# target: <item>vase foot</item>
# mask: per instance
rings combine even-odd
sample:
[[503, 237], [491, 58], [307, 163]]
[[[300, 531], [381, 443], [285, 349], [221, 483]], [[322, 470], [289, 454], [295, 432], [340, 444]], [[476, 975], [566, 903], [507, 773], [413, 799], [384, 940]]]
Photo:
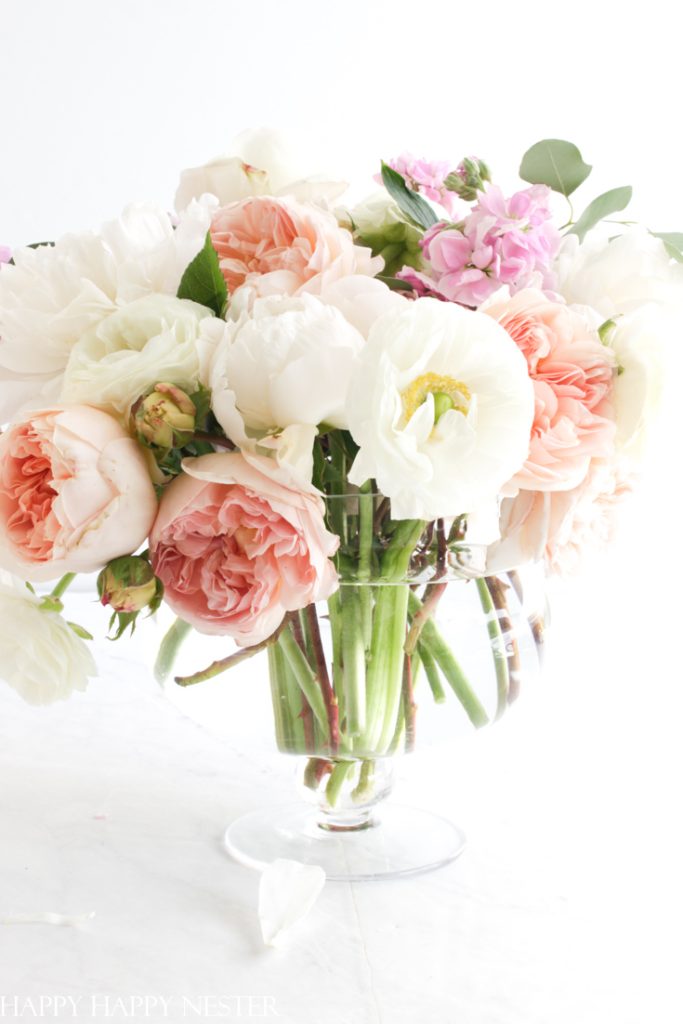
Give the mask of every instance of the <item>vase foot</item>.
[[242, 816], [230, 825], [225, 834], [225, 847], [234, 859], [251, 868], [262, 870], [275, 859], [283, 858], [323, 867], [328, 879], [334, 881], [367, 881], [405, 877], [434, 870], [454, 860], [465, 849], [465, 834], [456, 826], [442, 817], [417, 808], [390, 804], [382, 808], [371, 825], [357, 830], [329, 830], [320, 826], [314, 809], [301, 803], [262, 809]]

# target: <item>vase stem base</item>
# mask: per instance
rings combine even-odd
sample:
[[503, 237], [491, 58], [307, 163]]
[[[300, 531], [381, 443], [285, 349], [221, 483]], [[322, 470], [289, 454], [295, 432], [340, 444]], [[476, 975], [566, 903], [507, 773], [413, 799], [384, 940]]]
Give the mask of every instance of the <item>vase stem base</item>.
[[274, 860], [284, 858], [322, 867], [328, 879], [334, 881], [368, 881], [412, 876], [444, 866], [459, 856], [466, 844], [465, 834], [455, 825], [434, 813], [406, 806], [389, 804], [377, 810], [370, 826], [352, 830], [334, 830], [319, 826], [315, 809], [303, 803], [270, 807], [246, 814], [234, 821], [225, 833], [225, 847], [235, 861], [261, 871]]

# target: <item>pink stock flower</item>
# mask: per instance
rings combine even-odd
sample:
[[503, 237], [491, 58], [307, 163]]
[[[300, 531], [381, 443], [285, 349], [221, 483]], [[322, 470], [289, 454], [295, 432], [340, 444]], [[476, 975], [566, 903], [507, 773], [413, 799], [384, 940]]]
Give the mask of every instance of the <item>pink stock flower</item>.
[[259, 296], [278, 294], [291, 295], [307, 292], [319, 295], [327, 285], [351, 274], [376, 275], [383, 267], [382, 258], [372, 258], [370, 249], [355, 245], [349, 231], [340, 227], [332, 214], [317, 207], [305, 205], [294, 200], [264, 196], [253, 196], [218, 209], [213, 216], [210, 231], [212, 243], [219, 257], [221, 270], [231, 295], [245, 284], [253, 287]]
[[560, 492], [520, 491], [516, 497], [504, 499], [501, 507], [500, 530], [502, 539], [489, 551], [488, 568], [494, 572], [543, 558], [549, 570], [559, 575], [570, 575], [578, 571], [592, 556], [606, 549], [613, 539], [618, 525], [618, 511], [621, 503], [633, 490], [633, 477], [623, 459], [594, 459], [586, 476], [576, 489]]
[[543, 185], [535, 185], [505, 199], [499, 187], [490, 185], [482, 194], [469, 215], [456, 225], [436, 224], [426, 232], [422, 242], [423, 254], [429, 266], [425, 273], [401, 272], [397, 276], [413, 282], [417, 279], [430, 293], [447, 300], [477, 307], [503, 285], [507, 285], [512, 293], [532, 285], [547, 289], [555, 288], [555, 277], [551, 267], [561, 241], [560, 234], [551, 222], [548, 204], [549, 190]]
[[330, 557], [337, 548], [338, 538], [325, 529], [322, 501], [316, 492], [296, 489], [271, 459], [226, 452], [184, 461], [184, 472], [165, 491], [151, 537], [152, 565], [165, 587], [165, 601], [199, 632], [231, 635], [240, 646], [251, 646], [272, 634], [287, 613], [329, 596], [337, 587], [337, 575]]
[[147, 536], [157, 511], [157, 501], [144, 458], [137, 444], [112, 417], [94, 407], [75, 405], [28, 412], [23, 419], [10, 425], [0, 439], [0, 566], [27, 580], [49, 580], [68, 572], [90, 572], [99, 569], [111, 559], [135, 550]]
[[507, 494], [519, 488], [544, 491], [568, 490], [577, 486], [586, 475], [591, 458], [611, 456], [614, 449], [615, 425], [610, 401], [615, 375], [615, 360], [611, 350], [602, 345], [596, 335], [577, 312], [562, 304], [548, 300], [540, 290], [527, 289], [506, 300], [489, 302], [483, 311], [498, 321], [508, 332], [525, 356], [534, 387], [535, 410], [528, 460], [507, 486]]
[[[386, 162], [389, 166], [403, 176], [408, 187], [422, 194], [428, 199], [441, 205], [450, 215], [454, 215], [457, 209], [462, 209], [462, 204], [456, 195], [445, 187], [444, 181], [452, 169], [452, 165], [448, 162], [435, 160], [431, 161], [416, 157], [408, 153], [403, 153], [398, 157]], [[381, 174], [375, 178], [381, 183]]]

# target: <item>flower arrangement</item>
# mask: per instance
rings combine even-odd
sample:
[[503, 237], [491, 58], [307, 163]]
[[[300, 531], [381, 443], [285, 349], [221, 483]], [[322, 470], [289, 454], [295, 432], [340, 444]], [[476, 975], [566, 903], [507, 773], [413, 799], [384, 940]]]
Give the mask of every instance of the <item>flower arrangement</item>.
[[[149, 204], [134, 204], [99, 230], [0, 253], [0, 527], [0, 647], [4, 679], [31, 703], [47, 703], [83, 687], [96, 670], [84, 629], [64, 619], [62, 596], [76, 573], [98, 573], [97, 590], [118, 639], [164, 601], [178, 617], [160, 650], [160, 671], [167, 671], [187, 629], [231, 638], [240, 650], [178, 682], [200, 682], [262, 649], [268, 649], [279, 742], [287, 749], [326, 752], [333, 758], [389, 753], [413, 731], [413, 687], [421, 671], [439, 702], [447, 682], [476, 726], [487, 718], [432, 617], [448, 578], [473, 578], [497, 643], [508, 611], [497, 574], [540, 559], [553, 571], [570, 571], [594, 544], [609, 539], [617, 506], [632, 487], [660, 388], [670, 309], [681, 302], [683, 235], [652, 232], [619, 219], [606, 235], [596, 226], [626, 208], [631, 189], [613, 188], [558, 228], [554, 211], [584, 182], [591, 169], [571, 143], [547, 139], [528, 149], [519, 168], [525, 187], [507, 196], [482, 160], [428, 161], [405, 155], [381, 164], [377, 193], [351, 210], [339, 205], [343, 183], [291, 173], [271, 135], [260, 131], [240, 140], [239, 153], [182, 173], [173, 216]], [[332, 647], [328, 665], [314, 603], [323, 602]], [[514, 682], [508, 670], [501, 701], [511, 698]], [[16, 649], [17, 631], [32, 641]]]

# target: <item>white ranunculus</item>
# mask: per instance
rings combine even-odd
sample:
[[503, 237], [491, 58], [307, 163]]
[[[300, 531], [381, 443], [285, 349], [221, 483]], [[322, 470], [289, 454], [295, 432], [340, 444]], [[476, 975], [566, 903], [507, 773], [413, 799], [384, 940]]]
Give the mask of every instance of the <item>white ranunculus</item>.
[[175, 296], [184, 269], [202, 247], [210, 221], [210, 202], [191, 204], [174, 230], [168, 214], [151, 204], [135, 204], [126, 208], [119, 219], [105, 224], [99, 233], [67, 234], [53, 246], [19, 248], [14, 254], [15, 265], [4, 266], [0, 278], [0, 422], [7, 421], [29, 396], [41, 395], [51, 401], [59, 391], [59, 381], [75, 344], [87, 332], [120, 306], [150, 293], [165, 292]]
[[100, 405], [126, 420], [131, 406], [141, 394], [157, 382], [170, 382], [187, 390], [197, 384], [199, 371], [198, 338], [204, 321], [215, 319], [208, 309], [194, 302], [159, 294], [151, 294], [125, 305], [88, 330], [73, 347], [65, 370], [60, 401]]
[[606, 320], [619, 314], [633, 312], [646, 303], [652, 303], [679, 308], [683, 307], [683, 264], [674, 262], [669, 256], [663, 242], [641, 227], [634, 227], [610, 241], [592, 233], [581, 245], [575, 235], [568, 235], [557, 258], [558, 289], [567, 302], [592, 307]]
[[672, 360], [676, 353], [666, 350], [679, 345], [682, 325], [658, 306], [650, 303], [631, 314], [617, 317], [613, 328], [608, 334], [608, 343], [615, 353], [619, 371], [614, 384], [612, 400], [617, 428], [615, 440], [619, 450], [637, 460], [642, 456], [649, 430], [659, 413], [665, 383], [665, 367], [673, 368]]
[[40, 609], [40, 599], [17, 582], [4, 582], [10, 578], [4, 572], [0, 584], [0, 675], [28, 704], [41, 705], [68, 698], [72, 692], [86, 690], [88, 678], [97, 675], [95, 662], [85, 642], [78, 637], [59, 613]]
[[533, 390], [523, 355], [505, 330], [489, 316], [434, 299], [423, 297], [379, 318], [372, 328], [350, 385], [348, 423], [360, 450], [348, 478], [355, 485], [374, 477], [380, 491], [391, 499], [394, 517], [432, 519], [475, 511], [494, 498], [527, 458], [533, 413]]
[[183, 211], [193, 199], [198, 199], [206, 193], [216, 196], [221, 206], [255, 195], [292, 196], [300, 201], [331, 203], [346, 190], [346, 183], [332, 180], [323, 175], [310, 176], [309, 170], [294, 153], [289, 141], [281, 133], [266, 128], [244, 131], [234, 139], [227, 153], [201, 166], [183, 170], [175, 198], [175, 209]]

